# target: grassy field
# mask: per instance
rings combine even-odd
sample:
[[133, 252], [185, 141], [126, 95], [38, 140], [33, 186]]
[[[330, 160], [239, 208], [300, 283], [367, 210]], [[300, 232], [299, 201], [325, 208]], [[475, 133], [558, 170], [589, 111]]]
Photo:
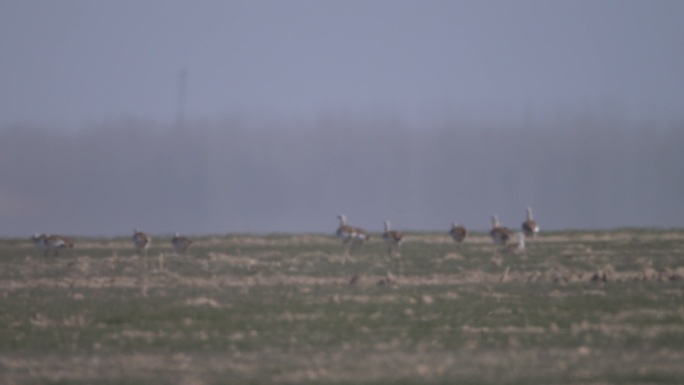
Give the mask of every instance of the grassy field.
[[346, 253], [335, 237], [315, 234], [258, 236], [242, 235], [199, 237], [185, 256], [172, 252], [169, 238], [156, 237], [147, 257], [136, 256], [129, 239], [76, 239], [76, 249], [62, 250], [59, 256], [44, 257], [28, 240], [0, 240], [0, 382], [4, 384], [102, 384], [345, 383], [547, 384], [684, 384], [684, 231], [624, 229], [607, 232], [552, 232], [528, 241], [526, 255], [501, 254], [485, 234], [474, 234], [462, 245], [455, 245], [445, 233], [409, 233], [399, 255], [389, 257], [379, 237]]

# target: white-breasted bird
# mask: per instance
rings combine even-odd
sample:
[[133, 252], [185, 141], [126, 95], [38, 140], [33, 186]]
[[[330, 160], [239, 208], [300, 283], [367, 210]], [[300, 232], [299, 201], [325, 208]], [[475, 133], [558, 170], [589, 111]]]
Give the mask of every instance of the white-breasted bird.
[[506, 227], [501, 227], [498, 219], [497, 215], [493, 215], [491, 219], [492, 221], [492, 228], [490, 232], [490, 236], [495, 244], [504, 245], [507, 243], [510, 237], [510, 230]]
[[133, 244], [137, 252], [143, 252], [146, 254], [149, 247], [151, 243], [151, 238], [147, 233], [143, 232], [136, 228], [132, 237]]
[[400, 246], [403, 240], [403, 234], [397, 231], [391, 230], [391, 225], [389, 220], [384, 221], [384, 228], [383, 239], [388, 247], [388, 254], [392, 254], [393, 246]]
[[365, 241], [370, 239], [370, 235], [364, 230], [360, 228], [351, 226], [346, 223], [346, 219], [345, 215], [341, 214], [338, 217], [340, 223], [338, 228], [335, 234], [345, 243], [362, 243]]
[[57, 256], [60, 249], [67, 248], [74, 248], [74, 242], [68, 237], [56, 235], [51, 235], [45, 234], [35, 233], [31, 239], [34, 244], [38, 249], [43, 251], [45, 257], [51, 250], [54, 256]]
[[533, 218], [531, 207], [527, 207], [527, 215], [526, 220], [522, 223], [521, 227], [524, 234], [529, 237], [535, 237], [537, 233], [539, 233], [540, 229], [538, 224]]
[[467, 235], [467, 230], [465, 226], [461, 225], [456, 222], [453, 222], [450, 230], [449, 233], [451, 237], [455, 242], [459, 243], [463, 242]]
[[174, 248], [177, 252], [186, 252], [187, 250], [193, 242], [193, 241], [188, 238], [184, 236], [181, 236], [177, 231], [171, 241]]

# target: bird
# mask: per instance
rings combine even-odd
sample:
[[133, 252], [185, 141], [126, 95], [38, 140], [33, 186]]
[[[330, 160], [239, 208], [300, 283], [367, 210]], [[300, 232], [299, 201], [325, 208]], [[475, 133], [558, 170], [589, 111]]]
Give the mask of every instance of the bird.
[[64, 236], [35, 233], [33, 237], [31, 238], [34, 244], [38, 249], [43, 251], [45, 257], [48, 255], [50, 251], [54, 251], [53, 255], [57, 257], [59, 249], [66, 248], [74, 248], [74, 242], [69, 238]]
[[341, 239], [343, 243], [347, 243], [353, 238], [354, 230], [352, 226], [347, 225], [345, 215], [339, 213], [338, 218], [340, 223], [338, 228], [336, 231], [336, 235]]
[[48, 251], [47, 250], [47, 245], [46, 243], [47, 235], [36, 232], [31, 238], [32, 241], [35, 247], [40, 250], [44, 252]]
[[364, 230], [360, 228], [351, 226], [346, 223], [346, 218], [344, 214], [339, 214], [338, 217], [340, 224], [336, 232], [337, 236], [342, 239], [343, 244], [350, 243], [362, 243], [365, 241], [370, 239], [370, 235]]
[[510, 244], [504, 247], [502, 250], [503, 253], [507, 253], [520, 254], [525, 253], [526, 249], [525, 248], [525, 234], [522, 232], [518, 232], [517, 235], [517, 242], [514, 244]]
[[526, 220], [522, 223], [521, 227], [523, 232], [526, 236], [534, 238], [539, 231], [539, 226], [533, 218], [531, 207], [527, 207], [527, 215]]
[[54, 255], [57, 256], [58, 254], [58, 250], [62, 248], [74, 248], [74, 242], [70, 238], [63, 236], [56, 235], [47, 236], [46, 243], [48, 249], [54, 251]]
[[452, 238], [455, 242], [459, 243], [463, 242], [465, 238], [467, 235], [467, 230], [463, 225], [459, 225], [457, 222], [453, 222], [450, 230], [449, 233]]
[[143, 251], [146, 255], [148, 249], [151, 242], [151, 237], [136, 228], [132, 237], [133, 242], [137, 252]]
[[495, 244], [504, 245], [507, 243], [510, 237], [510, 230], [506, 227], [501, 227], [497, 216], [493, 215], [491, 219], [492, 221], [492, 228], [490, 232], [490, 236]]
[[180, 235], [177, 231], [171, 241], [174, 248], [177, 252], [186, 252], [187, 250], [193, 242], [193, 241], [184, 236], [180, 236]]
[[392, 254], [393, 247], [396, 245], [397, 247], [401, 245], [403, 238], [403, 234], [397, 231], [392, 231], [390, 228], [391, 225], [389, 220], [384, 221], [384, 229], [383, 238], [388, 247], [388, 254]]

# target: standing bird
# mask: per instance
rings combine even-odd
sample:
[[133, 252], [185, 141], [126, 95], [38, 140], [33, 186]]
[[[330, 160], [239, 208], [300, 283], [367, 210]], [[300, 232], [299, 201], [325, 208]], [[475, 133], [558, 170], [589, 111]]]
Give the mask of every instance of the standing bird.
[[392, 231], [390, 228], [390, 221], [386, 220], [384, 223], [384, 228], [385, 230], [383, 234], [383, 238], [388, 247], [388, 254], [392, 255], [392, 250], [395, 245], [398, 247], [400, 246], [403, 238], [403, 236], [400, 232], [396, 231]]
[[457, 222], [453, 222], [450, 230], [449, 233], [452, 238], [455, 242], [459, 243], [463, 242], [465, 238], [467, 235], [467, 230], [463, 225], [459, 225]]
[[515, 244], [511, 244], [504, 247], [502, 250], [503, 253], [507, 253], [520, 254], [525, 253], [526, 249], [525, 248], [525, 234], [521, 232], [520, 232], [518, 233], [517, 234], [517, 241]]
[[140, 253], [142, 250], [146, 256], [147, 250], [151, 242], [151, 237], [136, 228], [132, 237], [133, 242], [137, 252]]
[[507, 243], [510, 237], [510, 230], [506, 227], [501, 227], [497, 216], [493, 214], [492, 219], [492, 228], [490, 232], [490, 236], [495, 244], [504, 245]]
[[31, 238], [31, 240], [36, 248], [42, 251], [43, 251], [45, 255], [47, 251], [47, 246], [46, 242], [47, 236], [44, 234], [39, 233], [35, 233]]
[[185, 253], [190, 246], [193, 242], [193, 241], [184, 236], [180, 236], [178, 232], [177, 231], [172, 239], [172, 244], [174, 248], [177, 252], [180, 252]]
[[54, 252], [53, 256], [57, 256], [59, 249], [66, 248], [74, 248], [74, 242], [70, 238], [62, 236], [56, 235], [52, 235], [42, 234], [36, 233], [32, 238], [33, 243], [38, 249], [43, 251], [46, 257], [50, 251]]
[[523, 232], [526, 236], [534, 238], [539, 231], [539, 226], [533, 218], [531, 207], [527, 207], [527, 217], [526, 221], [522, 223], [521, 227]]
[[348, 252], [350, 247], [356, 244], [363, 244], [364, 241], [370, 239], [370, 235], [363, 229], [351, 226], [346, 223], [346, 219], [345, 215], [341, 214], [338, 217], [340, 224], [336, 232], [337, 236], [342, 239], [342, 244], [347, 245], [346, 252]]
[[344, 214], [340, 214], [336, 217], [338, 217], [340, 223], [338, 228], [336, 231], [336, 235], [345, 243], [349, 242], [353, 236], [353, 228], [346, 223], [346, 218]]

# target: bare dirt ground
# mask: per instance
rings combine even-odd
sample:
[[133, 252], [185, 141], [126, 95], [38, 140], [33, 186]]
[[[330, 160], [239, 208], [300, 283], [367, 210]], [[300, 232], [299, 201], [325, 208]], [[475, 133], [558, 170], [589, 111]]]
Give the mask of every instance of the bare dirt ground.
[[399, 251], [390, 256], [379, 239], [346, 250], [335, 237], [316, 234], [258, 236], [244, 235], [198, 237], [186, 255], [174, 253], [167, 238], [157, 236], [147, 255], [136, 255], [128, 239], [76, 239], [76, 247], [45, 257], [26, 240], [0, 240], [0, 384], [64, 383], [105, 384], [152, 383], [191, 384], [238, 383], [376, 383], [563, 384], [681, 384], [684, 376], [684, 231], [628, 229], [602, 232], [553, 232], [528, 240], [526, 253], [503, 253], [484, 233], [471, 236], [458, 246], [444, 233], [410, 233]]

